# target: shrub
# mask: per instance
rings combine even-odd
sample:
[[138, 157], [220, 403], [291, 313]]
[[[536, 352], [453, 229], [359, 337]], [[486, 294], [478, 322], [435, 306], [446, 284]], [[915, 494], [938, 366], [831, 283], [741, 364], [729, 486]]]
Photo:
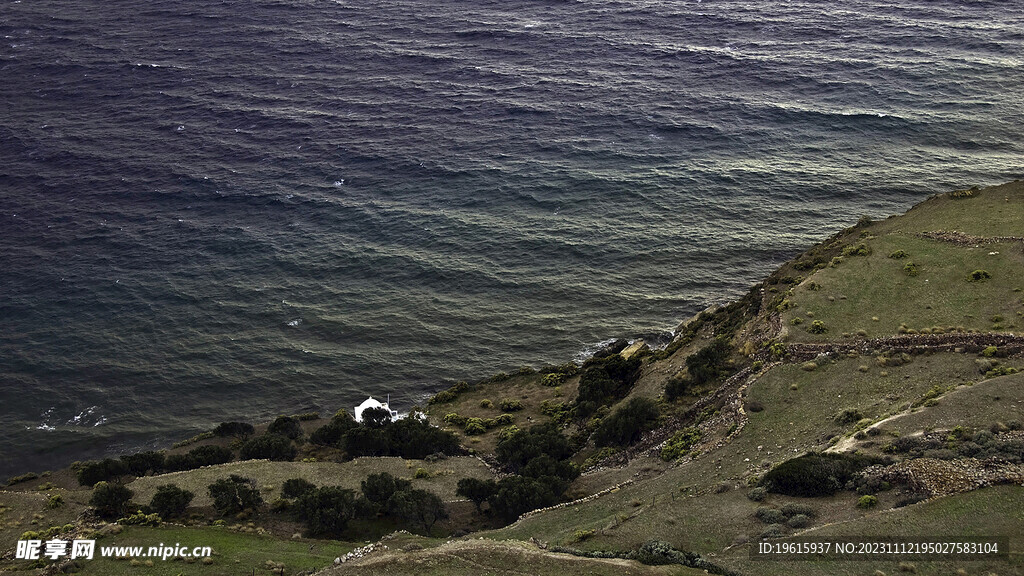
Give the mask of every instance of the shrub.
[[813, 507], [809, 505], [796, 503], [789, 503], [782, 506], [781, 509], [782, 513], [788, 518], [797, 515], [804, 515], [810, 517], [816, 516], [816, 513]]
[[413, 477], [415, 479], [428, 479], [432, 476], [426, 468], [418, 467], [415, 471]]
[[292, 499], [298, 498], [310, 491], [316, 489], [316, 486], [303, 478], [292, 478], [287, 480], [282, 484], [281, 497]]
[[759, 536], [763, 539], [778, 538], [785, 535], [785, 525], [780, 523], [777, 523], [768, 525], [766, 528]]
[[163, 518], [170, 518], [178, 516], [184, 513], [188, 506], [194, 498], [194, 494], [190, 491], [182, 489], [173, 484], [159, 485], [150, 503], [150, 508]]
[[208, 493], [212, 500], [214, 508], [222, 515], [229, 515], [236, 514], [245, 510], [254, 510], [263, 504], [263, 500], [257, 488], [255, 480], [232, 474], [228, 478], [218, 480], [208, 486]]
[[563, 374], [559, 373], [550, 373], [543, 376], [540, 381], [541, 385], [548, 387], [553, 387], [558, 386], [564, 382], [567, 377]]
[[240, 460], [265, 459], [277, 461], [290, 461], [295, 457], [297, 450], [290, 439], [284, 436], [271, 433], [267, 433], [250, 439], [243, 444], [240, 450]]
[[871, 249], [865, 243], [861, 243], [856, 246], [849, 246], [845, 247], [842, 251], [842, 256], [866, 256], [871, 254]]
[[250, 424], [241, 422], [222, 422], [213, 429], [213, 434], [220, 437], [247, 437], [254, 434], [255, 430], [254, 426]]
[[62, 495], [58, 494], [54, 494], [49, 496], [47, 500], [46, 507], [48, 509], [57, 509], [62, 507], [65, 503]]
[[672, 461], [677, 460], [688, 454], [690, 449], [700, 440], [702, 435], [700, 430], [695, 427], [687, 427], [676, 432], [666, 443], [663, 447], [660, 453], [660, 457], [666, 461]]
[[903, 250], [899, 249], [891, 253], [887, 256], [892, 259], [900, 259], [905, 258], [909, 255]]
[[761, 502], [766, 498], [767, 494], [767, 490], [763, 487], [753, 487], [747, 494], [747, 498], [755, 502]]
[[873, 508], [878, 505], [878, 500], [876, 496], [870, 495], [864, 495], [859, 498], [857, 504], [857, 508], [868, 509]]
[[162, 520], [161, 516], [156, 513], [146, 514], [140, 510], [133, 514], [118, 519], [116, 524], [124, 525], [147, 526], [159, 526]]
[[488, 409], [493, 408], [493, 403], [490, 399], [485, 399], [480, 401], [479, 406], [482, 408]]
[[459, 381], [451, 387], [432, 396], [428, 401], [429, 405], [448, 403], [454, 401], [460, 394], [470, 390], [470, 387], [468, 383], [463, 381]]
[[651, 399], [636, 397], [631, 399], [602, 421], [594, 435], [595, 443], [599, 446], [623, 446], [631, 444], [639, 439], [642, 433], [654, 427], [659, 417], [659, 411], [657, 406]]
[[968, 280], [970, 282], [981, 282], [986, 281], [992, 278], [991, 274], [985, 270], [979, 269], [974, 271], [969, 275]]
[[769, 507], [761, 506], [756, 509], [755, 516], [765, 524], [777, 524], [785, 522], [786, 519], [784, 514], [780, 510]]
[[856, 473], [869, 465], [881, 462], [877, 458], [856, 455], [824, 453], [818, 454], [812, 453], [788, 460], [774, 467], [761, 479], [761, 484], [771, 492], [795, 496], [814, 497], [834, 494], [853, 478]]
[[827, 328], [822, 320], [814, 320], [808, 329], [808, 331], [814, 334], [822, 334], [826, 332]]
[[410, 417], [386, 423], [378, 428], [362, 425], [351, 428], [342, 438], [341, 444], [349, 457], [370, 456], [395, 456], [407, 459], [422, 459], [433, 454], [455, 455], [462, 452], [457, 437], [450, 432], [439, 429], [416, 417]]
[[810, 523], [810, 519], [807, 515], [801, 514], [797, 514], [790, 517], [786, 522], [787, 525], [792, 528], [800, 528], [808, 526]]
[[499, 406], [500, 410], [504, 412], [512, 412], [519, 411], [523, 409], [523, 405], [519, 400], [511, 399], [501, 399]]
[[97, 513], [103, 518], [112, 519], [123, 517], [130, 510], [130, 500], [134, 495], [133, 491], [120, 483], [101, 481], [95, 484], [89, 503], [95, 508]]
[[97, 483], [103, 481], [109, 481], [128, 473], [127, 467], [123, 461], [109, 458], [99, 461], [90, 461], [81, 465], [76, 472], [76, 476], [80, 485], [85, 486], [93, 486]]
[[572, 538], [572, 541], [578, 543], [586, 540], [592, 537], [596, 534], [596, 530], [593, 529], [585, 530], [580, 529], [575, 531]]
[[467, 435], [478, 435], [486, 432], [486, 427], [483, 420], [479, 418], [469, 418], [464, 426], [464, 430]]
[[908, 276], [914, 277], [919, 275], [919, 270], [917, 266], [914, 262], [908, 261], [903, 268], [904, 273]]
[[854, 409], [845, 409], [835, 416], [833, 419], [838, 425], [847, 425], [859, 421], [864, 418], [863, 414], [858, 410]]

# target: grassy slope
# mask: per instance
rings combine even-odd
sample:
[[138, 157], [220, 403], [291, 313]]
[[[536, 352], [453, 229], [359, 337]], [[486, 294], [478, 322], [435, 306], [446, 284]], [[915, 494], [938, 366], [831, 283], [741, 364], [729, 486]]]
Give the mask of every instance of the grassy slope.
[[[795, 306], [783, 313], [783, 326], [788, 330], [790, 339], [798, 341], [821, 341], [841, 338], [843, 333], [854, 335], [861, 329], [872, 337], [896, 334], [901, 323], [913, 329], [959, 327], [984, 331], [1020, 331], [1024, 324], [1024, 257], [1019, 242], [998, 242], [967, 246], [918, 237], [918, 233], [955, 230], [974, 236], [1024, 236], [1024, 182], [982, 190], [976, 197], [954, 200], [947, 195], [935, 197], [917, 206], [906, 214], [877, 223], [866, 229], [873, 236], [863, 239], [853, 233], [845, 240], [848, 245], [866, 244], [873, 252], [867, 256], [846, 256], [841, 264], [814, 272], [795, 288], [791, 301]], [[985, 282], [968, 282], [967, 277], [978, 268], [992, 273], [992, 279]], [[829, 330], [817, 336], [807, 331], [812, 319], [823, 321]], [[909, 260], [918, 266], [919, 276], [909, 276], [902, 270]], [[909, 256], [900, 260], [888, 258], [895, 250], [904, 250]], [[801, 326], [790, 325], [794, 317], [805, 321]], [[820, 286], [820, 290], [809, 290], [811, 282]], [[996, 315], [1004, 317], [1002, 321], [992, 321]]]
[[[415, 488], [427, 489], [447, 501], [458, 499], [455, 493], [457, 481], [463, 477], [490, 478], [494, 474], [479, 460], [472, 457], [456, 457], [431, 463], [420, 460], [403, 460], [399, 458], [360, 458], [346, 463], [322, 462], [308, 463], [296, 462], [241, 461], [188, 471], [139, 478], [128, 485], [136, 493], [135, 502], [149, 502], [159, 485], [173, 483], [196, 494], [192, 506], [206, 506], [212, 504], [207, 492], [208, 485], [219, 479], [234, 474], [257, 479], [264, 499], [269, 502], [279, 497], [281, 486], [286, 479], [301, 477], [319, 486], [334, 485], [359, 490], [361, 481], [373, 473], [388, 472], [395, 476], [411, 479]], [[424, 468], [433, 475], [430, 479], [413, 479], [413, 475], [417, 468]]]
[[[594, 529], [598, 533], [580, 547], [628, 549], [653, 538], [667, 540], [679, 548], [712, 554], [730, 545], [737, 536], [757, 536], [765, 527], [752, 516], [757, 505], [746, 498], [746, 477], [765, 472], [771, 465], [808, 450], [826, 449], [832, 436], [852, 432], [854, 424], [839, 425], [832, 419], [838, 412], [850, 408], [860, 410], [866, 417], [881, 418], [921, 398], [932, 386], [964, 382], [977, 375], [972, 358], [955, 354], [938, 354], [919, 358], [904, 366], [886, 368], [886, 377], [870, 358], [844, 359], [808, 372], [793, 364], [775, 368], [748, 389], [748, 400], [761, 402], [766, 410], [750, 414], [749, 422], [737, 438], [720, 449], [702, 455], [698, 460], [672, 469], [663, 475], [625, 487], [617, 492], [579, 505], [529, 517], [515, 526], [496, 532], [502, 537], [525, 539], [532, 537], [559, 543], [569, 543], [577, 529]], [[857, 516], [854, 496], [848, 495], [811, 502], [822, 509], [823, 518], [846, 519]], [[711, 490], [721, 482], [731, 490], [717, 495]], [[858, 370], [864, 362], [873, 366], [866, 373]], [[789, 500], [777, 498], [779, 506]]]

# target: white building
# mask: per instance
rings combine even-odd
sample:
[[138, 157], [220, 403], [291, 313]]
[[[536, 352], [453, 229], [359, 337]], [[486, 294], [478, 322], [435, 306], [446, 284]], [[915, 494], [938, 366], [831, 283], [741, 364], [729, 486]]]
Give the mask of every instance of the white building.
[[362, 422], [362, 415], [363, 411], [369, 408], [381, 408], [387, 410], [393, 421], [398, 415], [398, 411], [392, 410], [387, 402], [382, 403], [372, 397], [369, 397], [359, 405], [354, 408], [354, 417], [357, 422]]

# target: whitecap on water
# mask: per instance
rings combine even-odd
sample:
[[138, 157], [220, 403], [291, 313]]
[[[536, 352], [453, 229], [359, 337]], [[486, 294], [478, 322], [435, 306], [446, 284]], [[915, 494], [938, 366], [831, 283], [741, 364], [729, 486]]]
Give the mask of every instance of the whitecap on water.
[[295, 319], [288, 322], [287, 321], [287, 326], [293, 327], [297, 327], [301, 322], [301, 319]]
[[345, 182], [344, 179], [341, 179], [336, 181], [332, 184], [336, 187], [340, 187], [345, 184], [343, 183]]

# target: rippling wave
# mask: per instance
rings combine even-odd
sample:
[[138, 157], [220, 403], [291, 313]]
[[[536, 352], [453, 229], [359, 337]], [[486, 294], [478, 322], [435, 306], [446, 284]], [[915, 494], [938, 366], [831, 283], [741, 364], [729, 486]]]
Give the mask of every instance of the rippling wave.
[[807, 244], [862, 216], [896, 213], [933, 192], [1022, 177], [1024, 18], [1011, 2], [819, 2], [594, 0], [419, 1], [225, 0], [216, 3], [7, 0], [0, 11], [0, 297], [0, 473], [58, 466], [89, 455], [163, 445], [227, 419], [266, 419], [278, 414], [353, 405], [369, 394], [389, 394], [405, 409], [451, 380], [480, 377], [526, 363], [562, 362], [610, 337], [660, 334], [707, 305], [728, 300]]

